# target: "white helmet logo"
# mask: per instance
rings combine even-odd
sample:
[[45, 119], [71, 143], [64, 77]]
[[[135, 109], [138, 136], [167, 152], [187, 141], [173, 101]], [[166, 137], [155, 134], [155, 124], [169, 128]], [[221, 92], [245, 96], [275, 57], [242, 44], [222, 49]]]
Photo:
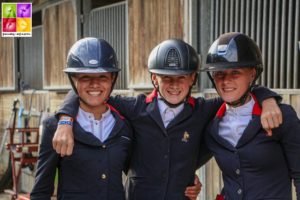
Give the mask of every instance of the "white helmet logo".
[[91, 60], [89, 60], [89, 64], [95, 65], [98, 64], [98, 61], [93, 59]]

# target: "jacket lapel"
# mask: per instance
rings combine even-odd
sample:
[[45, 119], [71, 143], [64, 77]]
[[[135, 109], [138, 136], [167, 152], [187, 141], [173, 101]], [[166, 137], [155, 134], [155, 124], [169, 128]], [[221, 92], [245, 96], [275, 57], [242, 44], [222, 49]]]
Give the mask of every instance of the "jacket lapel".
[[108, 141], [118, 135], [119, 132], [121, 131], [125, 124], [124, 123], [124, 122], [117, 113], [113, 112], [112, 113], [116, 121], [115, 120], [115, 124], [108, 138], [107, 137], [107, 141]]
[[167, 133], [162, 120], [159, 109], [157, 100], [156, 98], [150, 103], [149, 103], [146, 109], [147, 113], [149, 113], [150, 116], [160, 128], [162, 131], [163, 129], [164, 134], [167, 135]]
[[213, 120], [213, 121], [212, 125], [210, 131], [211, 129], [210, 133], [214, 140], [218, 143], [225, 148], [230, 149], [228, 150], [234, 151], [234, 147], [225, 139], [219, 135], [219, 123], [221, 119], [217, 117]]
[[178, 124], [183, 121], [189, 117], [193, 114], [193, 110], [192, 106], [186, 103], [184, 105], [184, 109], [171, 121], [167, 127], [168, 128], [169, 128], [177, 124]]
[[74, 136], [74, 140], [75, 140], [82, 143], [93, 146], [99, 146], [101, 145], [101, 141], [97, 138], [91, 133], [87, 132], [80, 126], [78, 122], [75, 121], [74, 123], [73, 132]]
[[260, 130], [262, 127], [260, 119], [260, 116], [254, 115], [252, 115], [252, 118], [241, 137], [237, 144], [236, 148], [238, 148], [246, 144], [250, 141], [253, 140], [251, 139], [260, 132]]

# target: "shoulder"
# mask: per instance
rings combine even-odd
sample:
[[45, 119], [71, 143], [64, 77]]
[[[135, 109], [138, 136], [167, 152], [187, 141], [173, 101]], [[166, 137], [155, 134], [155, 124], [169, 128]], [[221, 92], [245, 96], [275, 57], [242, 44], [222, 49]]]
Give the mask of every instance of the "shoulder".
[[286, 117], [298, 118], [297, 115], [297, 114], [294, 108], [290, 105], [284, 104], [280, 104], [279, 106], [282, 112], [284, 122], [285, 121], [288, 120], [284, 118]]
[[279, 106], [281, 110], [282, 114], [283, 122], [281, 126], [281, 130], [286, 131], [293, 130], [291, 129], [298, 128], [296, 129], [300, 128], [300, 121], [295, 110], [292, 106], [285, 104], [280, 104]]

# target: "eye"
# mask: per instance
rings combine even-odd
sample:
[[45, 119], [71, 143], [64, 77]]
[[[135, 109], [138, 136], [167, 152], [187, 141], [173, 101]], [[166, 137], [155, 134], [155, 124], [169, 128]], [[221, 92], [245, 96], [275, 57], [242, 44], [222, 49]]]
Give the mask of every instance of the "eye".
[[235, 70], [231, 72], [231, 76], [236, 77], [242, 74], [241, 71], [237, 70]]
[[84, 77], [80, 77], [78, 80], [82, 82], [87, 82], [91, 80], [91, 78], [86, 76], [82, 76]]
[[220, 79], [224, 77], [225, 76], [224, 72], [220, 71], [215, 71], [217, 72], [213, 72], [212, 76], [214, 77], [212, 78], [216, 78]]

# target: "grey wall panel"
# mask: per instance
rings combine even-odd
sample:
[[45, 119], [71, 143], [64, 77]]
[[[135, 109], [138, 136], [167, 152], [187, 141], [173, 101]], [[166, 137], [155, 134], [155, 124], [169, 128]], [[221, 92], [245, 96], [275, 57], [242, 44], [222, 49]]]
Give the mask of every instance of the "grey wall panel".
[[89, 18], [89, 35], [94, 37], [98, 37], [106, 40], [112, 45], [116, 52], [121, 70], [119, 74], [118, 79], [115, 86], [115, 89], [127, 89], [127, 53], [128, 49], [127, 44], [127, 6], [126, 2], [121, 2], [123, 3], [119, 3], [103, 7], [98, 8], [91, 11]]
[[43, 87], [43, 76], [42, 72], [43, 68], [43, 61], [42, 38], [42, 26], [37, 26], [39, 27], [33, 27], [32, 32], [33, 37], [29, 38], [21, 38], [19, 43], [20, 47], [20, 52], [19, 50], [20, 58], [19, 64], [20, 66], [21, 90], [24, 89], [42, 89]]
[[300, 6], [299, 0], [215, 0], [211, 0], [211, 34], [210, 32], [211, 43], [221, 34], [226, 32], [233, 31], [241, 32], [247, 34], [256, 41], [262, 51], [264, 66], [264, 71], [259, 81], [260, 84], [273, 88], [284, 88], [299, 89], [300, 87], [299, 53], [298, 44], [297, 44], [300, 39], [300, 30], [299, 19]]

